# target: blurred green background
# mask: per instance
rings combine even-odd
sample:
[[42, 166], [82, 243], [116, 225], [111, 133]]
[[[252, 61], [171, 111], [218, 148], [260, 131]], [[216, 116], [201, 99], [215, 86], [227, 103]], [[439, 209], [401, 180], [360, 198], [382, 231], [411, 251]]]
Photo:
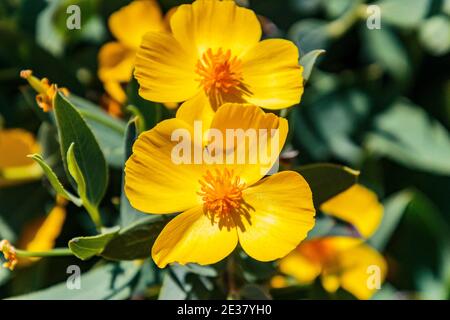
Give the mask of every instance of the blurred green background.
[[[302, 55], [316, 49], [327, 50], [318, 57], [299, 107], [294, 107], [289, 114], [291, 129], [287, 146], [300, 152], [294, 164], [322, 162], [340, 163], [362, 171], [360, 181], [375, 191], [383, 201], [386, 214], [392, 219], [380, 227], [385, 234], [380, 247], [389, 264], [388, 283], [379, 294], [378, 298], [425, 298], [446, 299], [450, 298], [450, 136], [450, 0], [385, 0], [373, 1], [339, 0], [252, 0], [238, 2], [251, 8], [260, 15], [266, 37], [284, 37], [296, 42]], [[46, 125], [46, 116], [35, 107], [34, 94], [19, 75], [21, 69], [32, 69], [38, 77], [44, 77], [97, 104], [105, 90], [97, 77], [97, 53], [102, 44], [113, 39], [107, 27], [107, 20], [110, 14], [130, 1], [123, 0], [67, 0], [55, 1], [33, 0], [0, 0], [0, 120], [5, 128], [24, 128], [35, 133], [45, 143], [44, 150], [47, 155], [58, 153], [54, 129]], [[14, 241], [28, 220], [48, 212], [54, 200], [48, 192], [46, 182], [40, 182], [0, 189], [0, 237]], [[15, 271], [12, 275], [6, 270], [0, 270], [0, 298], [32, 291], [66, 280], [65, 267], [72, 262], [87, 270], [97, 261], [81, 262], [74, 258], [42, 260], [28, 268]], [[64, 247], [74, 234], [92, 234], [94, 230], [87, 216], [74, 206], [68, 206], [67, 222], [57, 244]], [[117, 199], [120, 195], [121, 171], [120, 167], [113, 169], [111, 184], [102, 206], [102, 213], [107, 222], [118, 218]], [[82, 14], [80, 30], [67, 30], [66, 25], [66, 7], [71, 4], [80, 5]], [[376, 4], [381, 10], [381, 28], [370, 30], [367, 25], [367, 5]], [[182, 1], [160, 0], [160, 4], [165, 11]]]

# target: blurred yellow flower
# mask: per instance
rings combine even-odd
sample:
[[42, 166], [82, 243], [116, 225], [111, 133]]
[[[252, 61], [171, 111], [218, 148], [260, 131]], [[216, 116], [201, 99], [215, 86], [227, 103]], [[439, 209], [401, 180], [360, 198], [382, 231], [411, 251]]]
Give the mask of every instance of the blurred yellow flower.
[[110, 31], [118, 41], [110, 42], [102, 46], [99, 53], [98, 60], [99, 64], [98, 75], [103, 84], [106, 91], [111, 97], [121, 104], [125, 102], [126, 95], [120, 83], [128, 83], [131, 79], [134, 66], [136, 52], [140, 46], [141, 40], [145, 33], [152, 31], [162, 31], [168, 29], [163, 17], [161, 10], [156, 0], [135, 0], [128, 5], [113, 13], [109, 18], [108, 22]]
[[70, 95], [68, 89], [63, 87], [59, 89], [56, 84], [51, 84], [47, 78], [39, 79], [33, 76], [31, 70], [24, 70], [20, 72], [20, 76], [28, 81], [32, 88], [38, 93], [36, 96], [36, 101], [39, 107], [45, 112], [49, 112], [53, 110], [53, 100], [58, 90], [66, 96]]
[[22, 129], [5, 129], [0, 131], [0, 187], [28, 181], [40, 178], [42, 174], [42, 171], [37, 163], [27, 157], [27, 155], [39, 152], [40, 148], [32, 134]]
[[[387, 265], [382, 255], [368, 245], [363, 243], [361, 239], [341, 236], [333, 236], [331, 237], [319, 238], [303, 242], [293, 251], [279, 262], [280, 271], [294, 278], [301, 284], [307, 284], [313, 282], [319, 275], [324, 289], [331, 293], [335, 292], [341, 287], [352, 294], [359, 299], [370, 299], [383, 282], [385, 278], [387, 270]], [[281, 280], [277, 279], [272, 283], [278, 285], [282, 285]]]
[[188, 101], [181, 107], [188, 109], [187, 113], [192, 112], [201, 107], [207, 112], [211, 113], [223, 104], [228, 102], [253, 104], [268, 109], [280, 109], [299, 103], [303, 90], [302, 67], [298, 64], [299, 54], [297, 47], [291, 42], [281, 39], [269, 39], [260, 41], [262, 33], [260, 24], [254, 12], [248, 9], [237, 6], [234, 1], [198, 0], [192, 3], [179, 6], [170, 19], [171, 32], [150, 32], [145, 35], [136, 56], [135, 76], [140, 85], [139, 93], [143, 98], [158, 102], [179, 102]]
[[352, 224], [364, 238], [369, 238], [377, 229], [381, 222], [383, 215], [383, 206], [378, 200], [376, 194], [362, 185], [357, 184], [322, 204], [320, 208], [323, 212]]
[[[17, 247], [32, 252], [41, 252], [53, 249], [55, 245], [55, 241], [60, 234], [66, 217], [66, 211], [65, 206], [67, 202], [64, 198], [59, 198], [54, 208], [50, 211], [46, 217], [43, 217], [31, 222], [27, 225], [25, 227], [19, 239]], [[40, 259], [41, 258], [20, 258], [18, 265], [21, 266], [26, 266]]]
[[[172, 153], [178, 142], [172, 139], [173, 131], [182, 128], [194, 135], [192, 123], [179, 117], [161, 122], [155, 128], [140, 135], [133, 148], [133, 153], [125, 166], [125, 192], [133, 207], [143, 212], [157, 214], [182, 212], [167, 224], [152, 247], [152, 256], [158, 267], [165, 267], [168, 263], [177, 262], [183, 264], [189, 263], [210, 264], [220, 261], [233, 251], [238, 242], [249, 256], [261, 261], [270, 261], [284, 256], [294, 249], [305, 237], [314, 224], [314, 210], [311, 191], [307, 183], [300, 174], [290, 171], [282, 172], [263, 178], [278, 156], [287, 136], [288, 125], [286, 120], [269, 113], [265, 113], [257, 106], [237, 104], [225, 104], [218, 109], [209, 127], [222, 134], [231, 129], [241, 129], [245, 131], [249, 129], [272, 131], [278, 129], [278, 135], [269, 135], [263, 148], [266, 153], [274, 141], [278, 142], [276, 150], [269, 150], [276, 156], [270, 158], [269, 166], [260, 161], [240, 163], [233, 161], [218, 163], [174, 163]], [[195, 149], [195, 141], [189, 141], [190, 146]], [[244, 156], [249, 156], [247, 145]], [[208, 151], [209, 145], [200, 149]]]

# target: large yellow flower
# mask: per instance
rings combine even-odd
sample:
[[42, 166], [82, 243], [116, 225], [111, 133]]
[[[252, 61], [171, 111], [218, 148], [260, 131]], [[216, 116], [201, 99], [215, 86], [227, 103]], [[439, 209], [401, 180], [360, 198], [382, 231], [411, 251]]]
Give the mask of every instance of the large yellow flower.
[[268, 109], [280, 109], [299, 103], [303, 90], [302, 67], [298, 64], [299, 55], [298, 50], [292, 42], [281, 39], [269, 39], [261, 41], [261, 26], [254, 12], [248, 9], [237, 6], [234, 1], [198, 0], [192, 4], [179, 6], [170, 19], [171, 33], [163, 32], [150, 32], [145, 35], [136, 57], [135, 76], [140, 85], [139, 94], [146, 99], [157, 102], [177, 102], [188, 101], [181, 108], [196, 109], [207, 105], [205, 112], [212, 112], [226, 102], [254, 104]]
[[42, 171], [39, 166], [31, 159], [27, 157], [27, 155], [39, 152], [40, 148], [32, 134], [22, 129], [7, 129], [3, 130], [0, 130], [0, 187], [36, 179], [42, 176]]
[[335, 236], [315, 239], [303, 242], [299, 247], [280, 261], [280, 269], [284, 274], [292, 276], [301, 284], [310, 283], [320, 275], [323, 287], [330, 293], [336, 292], [339, 286], [351, 293], [359, 299], [369, 299], [376, 291], [384, 280], [386, 275], [387, 267], [386, 263], [382, 255], [372, 248], [357, 238]]
[[[266, 143], [261, 146], [260, 153], [268, 156], [268, 161], [236, 161], [235, 154], [224, 147], [226, 158], [225, 163], [195, 163], [195, 155], [188, 155], [192, 163], [174, 163], [172, 154], [179, 142], [171, 140], [174, 130], [182, 128], [192, 137], [196, 135], [195, 124], [180, 116], [159, 123], [155, 128], [140, 135], [133, 148], [133, 154], [127, 162], [125, 170], [125, 192], [133, 207], [147, 213], [160, 214], [182, 212], [168, 223], [157, 239], [152, 249], [152, 256], [158, 266], [163, 267], [172, 262], [210, 264], [220, 261], [234, 250], [238, 242], [251, 257], [263, 261], [270, 261], [284, 256], [294, 249], [314, 225], [314, 210], [311, 191], [307, 183], [300, 174], [290, 171], [282, 172], [263, 178], [278, 156], [285, 141], [288, 129], [287, 121], [272, 114], [266, 114], [256, 106], [236, 104], [225, 104], [218, 109], [209, 127], [225, 136], [227, 129], [242, 129], [245, 133], [250, 129], [271, 133], [266, 136]], [[211, 144], [203, 146], [202, 137], [200, 132], [200, 140], [188, 141], [188, 145], [194, 149], [210, 154], [214, 153]], [[233, 145], [238, 151], [241, 146], [245, 146], [244, 153], [246, 159], [252, 155], [248, 144], [238, 144]], [[278, 146], [272, 142], [278, 142]]]
[[106, 43], [100, 50], [98, 58], [99, 62], [98, 76], [103, 83], [106, 91], [118, 102], [123, 103], [126, 99], [125, 93], [120, 84], [129, 82], [132, 76], [134, 65], [135, 55], [144, 34], [150, 31], [161, 31], [167, 29], [161, 10], [156, 0], [135, 0], [128, 5], [123, 7], [111, 15], [108, 21], [110, 31], [116, 37], [117, 41]]

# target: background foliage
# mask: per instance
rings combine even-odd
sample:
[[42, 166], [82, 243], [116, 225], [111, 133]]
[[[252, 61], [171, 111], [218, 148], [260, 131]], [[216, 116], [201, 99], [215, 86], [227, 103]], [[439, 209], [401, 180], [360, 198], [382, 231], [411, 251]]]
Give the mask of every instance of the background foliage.
[[[318, 57], [300, 105], [289, 112], [290, 132], [288, 147], [299, 151], [299, 157], [285, 160], [288, 166], [328, 162], [345, 165], [361, 171], [360, 182], [375, 190], [385, 205], [385, 219], [370, 243], [383, 252], [389, 263], [388, 280], [375, 298], [427, 298], [448, 299], [450, 295], [450, 140], [449, 136], [450, 120], [450, 0], [385, 0], [373, 1], [343, 0], [255, 0], [239, 2], [250, 7], [261, 16], [266, 37], [287, 37], [298, 45], [303, 55], [315, 49], [326, 49]], [[37, 75], [69, 88], [76, 96], [60, 102], [76, 105], [75, 113], [82, 114], [99, 145], [75, 145], [75, 157], [81, 170], [103, 172], [104, 176], [94, 178], [85, 196], [96, 205], [100, 203], [100, 213], [106, 226], [123, 225], [121, 230], [110, 230], [114, 238], [72, 239], [74, 235], [95, 235], [95, 227], [83, 207], [69, 205], [67, 219], [56, 246], [65, 246], [71, 240], [71, 248], [82, 260], [95, 256], [91, 260], [81, 261], [74, 257], [43, 259], [29, 267], [15, 271], [0, 270], [0, 297], [16, 296], [51, 287], [49, 290], [30, 294], [28, 298], [61, 298], [66, 295], [65, 284], [51, 286], [66, 280], [66, 265], [77, 264], [87, 273], [83, 277], [83, 289], [75, 292], [77, 298], [210, 298], [226, 296], [226, 266], [222, 263], [208, 267], [172, 267], [164, 271], [158, 270], [148, 258], [148, 245], [165, 222], [159, 217], [139, 216], [121, 194], [122, 164], [136, 134], [134, 124], [127, 126], [126, 120], [133, 116], [125, 111], [125, 119], [113, 119], [99, 109], [103, 88], [97, 77], [97, 54], [101, 45], [112, 38], [106, 23], [108, 15], [129, 2], [125, 0], [69, 0], [48, 2], [43, 0], [0, 0], [0, 118], [5, 128], [20, 127], [35, 132], [44, 148], [44, 157], [65, 186], [79, 187], [78, 181], [66, 181], [67, 159], [61, 158], [55, 123], [35, 105], [34, 94], [19, 76], [20, 69], [30, 68]], [[49, 181], [42, 181], [0, 189], [0, 237], [16, 240], [27, 221], [45, 214], [54, 202]], [[266, 282], [274, 272], [273, 264], [256, 262], [237, 252], [240, 269], [235, 271], [242, 298], [301, 298], [308, 297], [329, 298], [317, 284], [310, 288], [297, 287], [286, 290], [270, 290]], [[137, 85], [133, 81], [128, 88], [129, 101], [143, 112], [147, 129], [171, 114], [164, 107], [143, 101], [137, 94]], [[68, 30], [65, 26], [66, 6], [77, 3], [82, 9], [82, 30]], [[378, 4], [382, 10], [382, 29], [374, 30], [367, 29], [364, 4]], [[83, 164], [79, 157], [82, 148], [99, 148], [98, 161]], [[112, 263], [94, 255], [100, 254], [111, 260], [147, 259], [140, 264], [132, 261]], [[165, 11], [181, 2], [176, 0], [160, 0]], [[60, 137], [62, 149], [70, 149], [66, 141], [76, 141], [76, 137]], [[66, 115], [56, 107], [56, 121], [62, 123]], [[139, 239], [138, 244], [128, 249], [129, 239]], [[334, 298], [351, 298], [348, 294], [340, 292]], [[90, 164], [98, 168], [85, 168]]]

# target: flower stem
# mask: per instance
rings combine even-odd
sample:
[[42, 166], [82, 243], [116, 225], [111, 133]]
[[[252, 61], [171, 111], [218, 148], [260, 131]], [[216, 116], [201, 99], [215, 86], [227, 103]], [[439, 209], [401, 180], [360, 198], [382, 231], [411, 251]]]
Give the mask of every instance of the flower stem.
[[47, 251], [38, 252], [28, 251], [19, 249], [15, 249], [15, 251], [18, 257], [47, 257], [68, 256], [72, 256], [74, 255], [70, 249], [68, 248], [57, 248]]
[[235, 266], [235, 262], [236, 264], [235, 258], [233, 254], [231, 254], [228, 259], [227, 262], [226, 277], [228, 290], [228, 294], [227, 299], [232, 300], [238, 299], [238, 292], [235, 281], [235, 271], [236, 273]]
[[335, 20], [328, 24], [327, 29], [329, 35], [333, 38], [338, 38], [344, 34], [347, 30], [351, 28], [356, 21], [362, 16], [362, 12], [366, 7], [365, 5], [361, 4], [361, 0], [357, 0], [353, 5], [354, 6], [339, 18]]

